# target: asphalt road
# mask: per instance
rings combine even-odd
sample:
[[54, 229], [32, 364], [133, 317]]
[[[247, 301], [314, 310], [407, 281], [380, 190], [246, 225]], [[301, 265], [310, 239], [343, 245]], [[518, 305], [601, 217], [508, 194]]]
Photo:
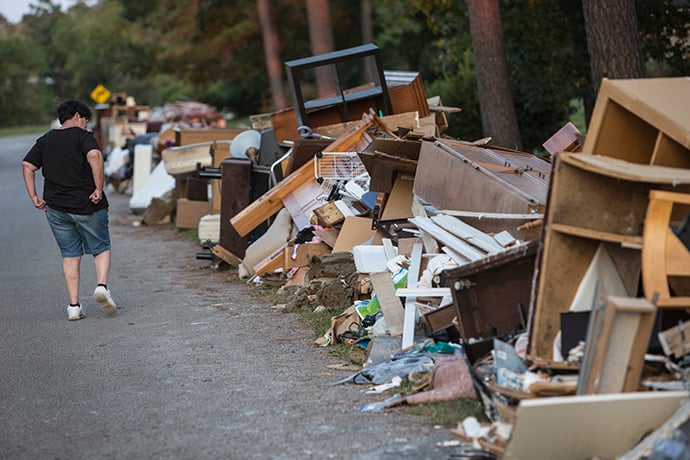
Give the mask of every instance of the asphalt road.
[[391, 407], [381, 412], [357, 413], [356, 407], [385, 399], [380, 395], [368, 395], [362, 385], [329, 386], [349, 374], [326, 367], [341, 362], [313, 344], [312, 332], [294, 315], [277, 312], [251, 295], [251, 287], [230, 280], [227, 273], [211, 270], [209, 261], [195, 259], [198, 244], [167, 226], [138, 228], [132, 225], [139, 217], [129, 212], [129, 196], [109, 193], [113, 263], [109, 286], [120, 309], [116, 318], [106, 318], [90, 296], [96, 286], [92, 259], [82, 259], [81, 299], [87, 316], [83, 321], [69, 322], [66, 317], [67, 300], [62, 276], [60, 255], [42, 212], [33, 209], [21, 179], [21, 159], [36, 136], [0, 138], [0, 442], [0, 459], [265, 459], [269, 458], [302, 459], [434, 459], [457, 458], [457, 448], [440, 445], [453, 439], [448, 430], [431, 426], [428, 420]]

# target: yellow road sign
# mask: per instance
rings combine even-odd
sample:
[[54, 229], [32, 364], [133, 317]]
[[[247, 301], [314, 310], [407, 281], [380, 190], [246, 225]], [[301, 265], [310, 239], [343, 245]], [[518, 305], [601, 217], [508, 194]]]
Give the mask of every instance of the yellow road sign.
[[98, 84], [93, 90], [90, 95], [90, 96], [96, 103], [100, 104], [105, 103], [109, 99], [111, 95], [110, 91], [101, 84]]

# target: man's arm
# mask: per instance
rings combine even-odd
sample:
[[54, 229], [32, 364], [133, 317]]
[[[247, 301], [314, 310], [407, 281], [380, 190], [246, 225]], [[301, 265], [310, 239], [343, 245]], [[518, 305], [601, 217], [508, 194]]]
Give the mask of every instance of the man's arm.
[[26, 189], [35, 207], [39, 209], [44, 210], [46, 204], [44, 200], [37, 195], [35, 187], [35, 173], [38, 169], [36, 166], [29, 162], [23, 160], [22, 165], [24, 182], [25, 182]]
[[92, 149], [87, 154], [87, 160], [91, 168], [94, 180], [95, 190], [88, 198], [95, 204], [102, 200], [103, 195], [104, 175], [104, 163], [101, 151], [97, 149]]

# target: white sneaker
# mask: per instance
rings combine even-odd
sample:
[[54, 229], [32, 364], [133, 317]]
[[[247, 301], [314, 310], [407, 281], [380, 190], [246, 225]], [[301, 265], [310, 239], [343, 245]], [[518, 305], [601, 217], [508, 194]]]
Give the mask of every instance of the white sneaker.
[[95, 290], [93, 294], [93, 298], [98, 302], [99, 302], [104, 313], [111, 316], [116, 314], [117, 307], [111, 296], [110, 290], [107, 289], [102, 286], [98, 286]]
[[68, 320], [73, 321], [79, 320], [84, 318], [85, 316], [81, 305], [75, 306], [68, 305], [67, 309], [68, 319]]

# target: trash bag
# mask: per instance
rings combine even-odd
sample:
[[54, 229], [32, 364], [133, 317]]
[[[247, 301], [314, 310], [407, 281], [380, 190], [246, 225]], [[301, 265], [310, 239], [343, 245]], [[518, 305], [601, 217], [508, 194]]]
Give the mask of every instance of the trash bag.
[[413, 355], [407, 354], [366, 368], [346, 378], [331, 384], [336, 385], [352, 382], [356, 384], [373, 384], [377, 385], [390, 382], [395, 375], [405, 379], [412, 372], [431, 372], [434, 368], [434, 362], [433, 358], [427, 355], [419, 354]]

